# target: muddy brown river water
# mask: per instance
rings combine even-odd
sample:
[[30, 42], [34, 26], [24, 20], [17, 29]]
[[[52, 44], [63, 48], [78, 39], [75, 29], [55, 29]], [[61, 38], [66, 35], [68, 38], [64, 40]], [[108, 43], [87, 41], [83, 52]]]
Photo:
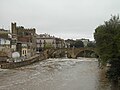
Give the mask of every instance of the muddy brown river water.
[[39, 62], [27, 66], [14, 69], [0, 69], [0, 90], [111, 90], [110, 87], [111, 87], [109, 82], [108, 81], [105, 77], [105, 71], [98, 68], [98, 63], [97, 59], [93, 58], [80, 58], [78, 59], [49, 59]]

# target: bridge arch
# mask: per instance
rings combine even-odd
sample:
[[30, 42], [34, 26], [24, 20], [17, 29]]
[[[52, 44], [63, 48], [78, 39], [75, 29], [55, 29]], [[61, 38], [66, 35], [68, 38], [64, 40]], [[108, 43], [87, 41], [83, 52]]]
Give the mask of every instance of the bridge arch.
[[49, 57], [52, 58], [58, 58], [66, 56], [65, 55], [65, 49], [56, 49], [49, 51]]
[[66, 56], [67, 53], [67, 57], [70, 58], [75, 58], [79, 57], [79, 54], [85, 52], [89, 52], [90, 54], [93, 53], [97, 56], [95, 57], [99, 57], [99, 56], [95, 48], [62, 48], [58, 49], [49, 49], [48, 52], [49, 50], [48, 54], [49, 58], [58, 58]]
[[88, 49], [83, 49], [85, 50], [80, 50], [76, 53], [75, 57], [76, 55], [76, 59], [78, 57], [91, 57], [95, 58], [99, 57], [96, 51], [91, 49], [92, 50]]

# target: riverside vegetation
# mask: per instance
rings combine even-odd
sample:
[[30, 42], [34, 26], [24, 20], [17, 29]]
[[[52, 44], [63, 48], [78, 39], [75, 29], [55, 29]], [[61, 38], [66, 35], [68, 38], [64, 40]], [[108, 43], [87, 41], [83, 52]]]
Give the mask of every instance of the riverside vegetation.
[[109, 69], [108, 69], [106, 74], [109, 80], [113, 82], [118, 83], [120, 78], [120, 22], [119, 15], [115, 16], [117, 15], [113, 16], [111, 16], [111, 19], [107, 21], [105, 21], [103, 25], [99, 25], [95, 30], [94, 36], [96, 43], [96, 47], [100, 57], [99, 56], [101, 64], [104, 66], [108, 63], [110, 64], [110, 65]]

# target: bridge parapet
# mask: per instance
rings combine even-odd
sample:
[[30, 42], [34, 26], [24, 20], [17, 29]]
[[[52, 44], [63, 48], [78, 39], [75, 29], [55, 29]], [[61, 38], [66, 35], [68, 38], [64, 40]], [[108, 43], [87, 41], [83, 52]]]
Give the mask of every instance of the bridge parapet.
[[47, 53], [49, 57], [54, 56], [54, 54], [58, 54], [57, 55], [62, 53], [63, 55], [63, 52], [69, 54], [67, 55], [73, 58], [75, 58], [80, 52], [85, 51], [91, 51], [96, 53], [97, 54], [96, 48], [92, 48], [86, 47], [87, 48], [81, 47], [83, 48], [63, 48], [51, 49], [47, 49]]

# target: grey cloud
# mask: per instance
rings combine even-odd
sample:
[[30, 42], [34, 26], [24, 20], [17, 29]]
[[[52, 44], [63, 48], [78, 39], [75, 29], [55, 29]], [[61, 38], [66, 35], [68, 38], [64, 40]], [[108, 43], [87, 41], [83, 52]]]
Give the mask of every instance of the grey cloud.
[[18, 24], [19, 25], [23, 25], [26, 27], [34, 27], [37, 29], [37, 33], [48, 33], [63, 38], [74, 38], [72, 39], [81, 38], [88, 38], [93, 39], [93, 34], [94, 30], [96, 27], [104, 22], [104, 20], [108, 20], [109, 19], [111, 14], [119, 14], [120, 12], [120, 0], [0, 0], [0, 13], [1, 11], [0, 18], [0, 27], [10, 28], [10, 24], [12, 21], [16, 21]]

